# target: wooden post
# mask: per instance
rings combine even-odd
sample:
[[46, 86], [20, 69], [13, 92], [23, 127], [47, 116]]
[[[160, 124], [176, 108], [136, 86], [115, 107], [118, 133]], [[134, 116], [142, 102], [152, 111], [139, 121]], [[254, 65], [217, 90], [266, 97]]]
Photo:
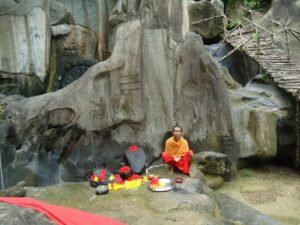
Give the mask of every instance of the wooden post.
[[0, 151], [0, 170], [1, 184], [2, 189], [4, 189], [4, 181], [3, 175], [2, 162], [1, 154], [2, 154]]
[[[256, 25], [255, 26], [256, 33], [257, 37], [256, 35], [257, 41], [257, 53], [256, 51], [257, 60], [259, 60], [260, 48], [259, 43], [260, 45], [260, 40], [259, 31]], [[251, 19], [254, 24], [255, 24], [254, 18], [253, 15], [252, 10], [250, 10]]]
[[272, 26], [271, 24], [271, 29], [272, 35], [271, 33], [272, 44], [272, 48], [274, 48], [274, 34], [273, 36], [274, 31], [273, 26], [274, 28], [274, 24], [275, 23], [271, 22]]
[[223, 17], [223, 15], [219, 15], [221, 16], [215, 16], [208, 18], [203, 19], [201, 20], [192, 22], [192, 25], [198, 24], [204, 22], [212, 20], [218, 18]]
[[257, 56], [257, 60], [259, 60], [260, 54], [260, 34], [261, 33], [257, 32], [257, 54], [256, 52]]
[[232, 54], [238, 49], [244, 45], [245, 44], [253, 38], [251, 37], [250, 36], [247, 40], [238, 46], [236, 47], [231, 51], [220, 59], [217, 61], [220, 62], [231, 55]]
[[294, 165], [296, 169], [300, 169], [300, 114], [299, 116], [300, 110], [300, 103], [298, 99], [299, 95], [299, 93], [297, 94], [296, 105], [296, 135], [297, 139], [296, 141], [295, 158]]
[[291, 59], [291, 55], [290, 51], [289, 42], [288, 33], [286, 29], [285, 29], [286, 43], [287, 47], [288, 59]]

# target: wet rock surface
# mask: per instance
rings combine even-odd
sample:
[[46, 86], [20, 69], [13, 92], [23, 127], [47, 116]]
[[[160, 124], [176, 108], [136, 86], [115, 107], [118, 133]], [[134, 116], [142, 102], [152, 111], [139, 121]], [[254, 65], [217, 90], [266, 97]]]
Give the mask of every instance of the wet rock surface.
[[181, 189], [169, 192], [153, 192], [148, 189], [146, 184], [137, 189], [118, 191], [111, 191], [105, 195], [100, 195], [96, 196], [93, 188], [89, 187], [88, 183], [65, 183], [55, 186], [49, 187], [45, 189], [41, 188], [33, 188], [27, 191], [34, 197], [55, 204], [60, 204], [68, 207], [72, 207], [107, 216], [114, 218], [131, 225], [138, 224], [197, 224], [202, 225], [210, 224], [223, 225], [215, 215], [217, 209], [213, 201], [205, 195], [188, 192]]
[[228, 172], [229, 172], [231, 165], [226, 155], [221, 153], [209, 151], [205, 151], [203, 152], [197, 153], [193, 158], [194, 163], [196, 163], [201, 171], [206, 174], [223, 175]]
[[12, 187], [7, 189], [1, 190], [0, 191], [0, 196], [5, 197], [22, 197], [26, 196], [26, 189], [25, 191], [24, 187], [16, 186], [17, 187]]
[[[271, 217], [276, 221], [278, 221], [285, 225], [296, 225], [300, 224], [300, 217], [298, 212], [300, 205], [300, 197], [299, 193], [300, 187], [300, 178], [299, 173], [293, 171], [292, 169], [284, 167], [279, 167], [267, 165], [239, 170], [235, 180], [230, 182], [225, 182], [223, 186], [213, 192], [218, 194], [221, 193], [226, 195], [245, 204], [250, 207], [255, 209], [262, 213]], [[237, 211], [239, 211], [244, 214], [244, 207], [242, 204]], [[226, 205], [221, 206], [219, 205], [220, 208], [227, 207]], [[244, 220], [240, 220], [247, 224], [249, 224]], [[253, 214], [249, 210], [249, 215]], [[244, 218], [249, 218], [245, 214]], [[228, 202], [228, 208], [231, 203]], [[227, 215], [230, 215], [228, 211]]]
[[232, 224], [236, 224], [236, 221], [240, 221], [242, 224], [255, 225], [257, 224], [262, 225], [280, 225], [283, 223], [278, 222], [267, 216], [262, 214], [258, 211], [232, 198], [225, 195], [218, 195], [214, 197], [221, 211], [221, 215]]
[[165, 192], [154, 192], [149, 190], [147, 186], [150, 183], [144, 183], [140, 188], [128, 190], [111, 191], [105, 195], [96, 195], [94, 188], [90, 187], [87, 182], [75, 183], [62, 183], [58, 185], [41, 188], [27, 187], [28, 195], [43, 201], [51, 203], [75, 208], [110, 217], [131, 225], [167, 224], [186, 225], [192, 224], [201, 225], [241, 225], [245, 224], [249, 225], [266, 224], [281, 224], [275, 220], [232, 198], [225, 195], [221, 195], [217, 192], [213, 195], [207, 195], [196, 193], [196, 191], [184, 187], [185, 185], [189, 186], [192, 179], [185, 175], [176, 173], [172, 176], [168, 174], [167, 167], [163, 166], [149, 171], [161, 177], [167, 177], [173, 180], [177, 177], [183, 178], [183, 184], [176, 184], [175, 191]]
[[11, 225], [21, 225], [19, 224], [26, 225], [30, 225], [34, 224], [43, 225], [54, 225], [57, 224], [51, 221], [48, 218], [41, 213], [39, 213], [35, 210], [28, 208], [20, 207], [13, 205], [0, 202], [0, 224]]

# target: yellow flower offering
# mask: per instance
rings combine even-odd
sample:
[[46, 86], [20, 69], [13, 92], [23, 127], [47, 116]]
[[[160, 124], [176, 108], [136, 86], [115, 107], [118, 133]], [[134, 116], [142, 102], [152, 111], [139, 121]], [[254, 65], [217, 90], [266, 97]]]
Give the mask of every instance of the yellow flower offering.
[[[130, 180], [124, 180], [126, 181], [113, 183], [108, 184], [109, 190], [113, 190], [117, 191], [118, 190], [125, 190], [137, 188], [141, 186], [142, 184], [143, 183], [148, 181], [148, 178], [144, 176], [144, 177], [138, 179]], [[114, 178], [112, 177], [108, 178], [111, 180], [114, 180]]]

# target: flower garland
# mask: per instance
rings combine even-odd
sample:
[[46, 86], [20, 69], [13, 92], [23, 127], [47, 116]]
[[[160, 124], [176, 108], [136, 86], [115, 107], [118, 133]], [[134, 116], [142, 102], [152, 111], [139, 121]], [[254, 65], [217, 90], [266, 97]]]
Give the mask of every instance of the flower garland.
[[138, 151], [139, 147], [137, 145], [133, 145], [129, 147], [129, 150], [132, 152], [134, 152]]
[[128, 166], [124, 166], [120, 168], [119, 171], [121, 173], [127, 173], [131, 172], [131, 168]]
[[[107, 184], [110, 191], [111, 190], [126, 190], [140, 187], [143, 183], [149, 181], [148, 177], [139, 175], [137, 174], [131, 174], [132, 170], [129, 166], [124, 166], [119, 169], [118, 174], [111, 175], [108, 179], [107, 176], [107, 170], [103, 168], [99, 174], [100, 175], [93, 174], [89, 179], [91, 186], [96, 187], [102, 184]], [[125, 178], [124, 178], [123, 174], [129, 174], [129, 176]]]
[[110, 183], [108, 184], [109, 190], [115, 190], [113, 191], [121, 190], [125, 190], [137, 188], [141, 186], [142, 184], [143, 183], [148, 181], [148, 178], [145, 176], [142, 177], [142, 176], [135, 174], [131, 175], [127, 180], [123, 180], [119, 174], [115, 174], [117, 175], [111, 175], [109, 179], [111, 181], [115, 181], [114, 183]]
[[92, 182], [104, 182], [106, 181], [107, 171], [106, 169], [103, 169], [98, 176], [94, 174], [89, 178], [89, 181]]

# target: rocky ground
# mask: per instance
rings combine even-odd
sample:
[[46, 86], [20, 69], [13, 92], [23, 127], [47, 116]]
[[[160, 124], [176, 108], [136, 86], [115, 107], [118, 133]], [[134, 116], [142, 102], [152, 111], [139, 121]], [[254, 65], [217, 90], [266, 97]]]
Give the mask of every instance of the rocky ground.
[[[207, 196], [202, 194], [189, 192], [184, 188], [177, 187], [176, 191], [164, 192], [159, 193], [150, 191], [147, 187], [149, 183], [144, 183], [140, 188], [129, 190], [110, 191], [107, 195], [95, 195], [95, 189], [91, 187], [86, 183], [65, 183], [45, 188], [27, 188], [27, 195], [50, 203], [76, 208], [98, 214], [108, 216], [131, 225], [166, 224], [187, 224], [210, 225], [222, 225], [218, 212], [217, 207], [214, 202]], [[156, 172], [163, 177], [171, 177], [167, 172], [167, 168], [163, 168]], [[187, 176], [179, 175], [185, 179], [189, 179]]]
[[[88, 182], [74, 183], [66, 183], [45, 187], [25, 187], [28, 196], [54, 204], [75, 208], [110, 217], [131, 225], [165, 224], [182, 225], [293, 225], [300, 225], [299, 209], [300, 205], [300, 175], [289, 168], [269, 166], [261, 166], [255, 168], [239, 170], [234, 181], [224, 183], [222, 187], [212, 192], [197, 178], [192, 179], [188, 176], [176, 173], [172, 176], [168, 174], [167, 167], [160, 167], [150, 172], [162, 177], [167, 177], [173, 180], [177, 177], [183, 178], [183, 183], [177, 184], [173, 191], [159, 193], [150, 191], [148, 187], [149, 183], [145, 183], [139, 188], [128, 190], [110, 191], [107, 195], [95, 195], [95, 189], [91, 187]], [[0, 224], [17, 224], [32, 224], [32, 221], [42, 221], [46, 224], [50, 223], [39, 214], [35, 214], [33, 210], [16, 207], [0, 203]], [[16, 194], [24, 194], [20, 185], [0, 193], [5, 195], [9, 193]], [[31, 218], [25, 223], [24, 217]], [[12, 216], [16, 220], [11, 220]]]
[[289, 168], [284, 167], [266, 166], [261, 166], [256, 168], [239, 170], [238, 175], [236, 180], [231, 182], [227, 182], [219, 189], [215, 193], [222, 193], [232, 197], [246, 204], [271, 217], [285, 225], [300, 225], [300, 174]]
[[[26, 187], [27, 196], [31, 197], [54, 204], [75, 208], [110, 217], [131, 225], [165, 224], [180, 225], [257, 225], [300, 225], [300, 219], [299, 211], [300, 205], [300, 176], [292, 170], [284, 167], [263, 166], [255, 168], [239, 170], [236, 179], [230, 182], [225, 182], [223, 186], [209, 194], [200, 194], [200, 192], [209, 190], [202, 187], [200, 180], [190, 178], [184, 175], [175, 173], [173, 177], [167, 173], [167, 168], [163, 167], [152, 171], [162, 177], [168, 177], [173, 179], [179, 176], [184, 179], [183, 184], [177, 184], [175, 191], [159, 193], [150, 191], [147, 187], [148, 183], [144, 183], [144, 185], [137, 189], [122, 191], [112, 191], [108, 194], [99, 196], [95, 194], [95, 189], [89, 186], [88, 182], [76, 183], [62, 183], [58, 185], [43, 187]], [[13, 212], [3, 204], [0, 206], [8, 212]], [[10, 215], [6, 213], [6, 218], [10, 218]], [[16, 211], [19, 213], [20, 209]]]

